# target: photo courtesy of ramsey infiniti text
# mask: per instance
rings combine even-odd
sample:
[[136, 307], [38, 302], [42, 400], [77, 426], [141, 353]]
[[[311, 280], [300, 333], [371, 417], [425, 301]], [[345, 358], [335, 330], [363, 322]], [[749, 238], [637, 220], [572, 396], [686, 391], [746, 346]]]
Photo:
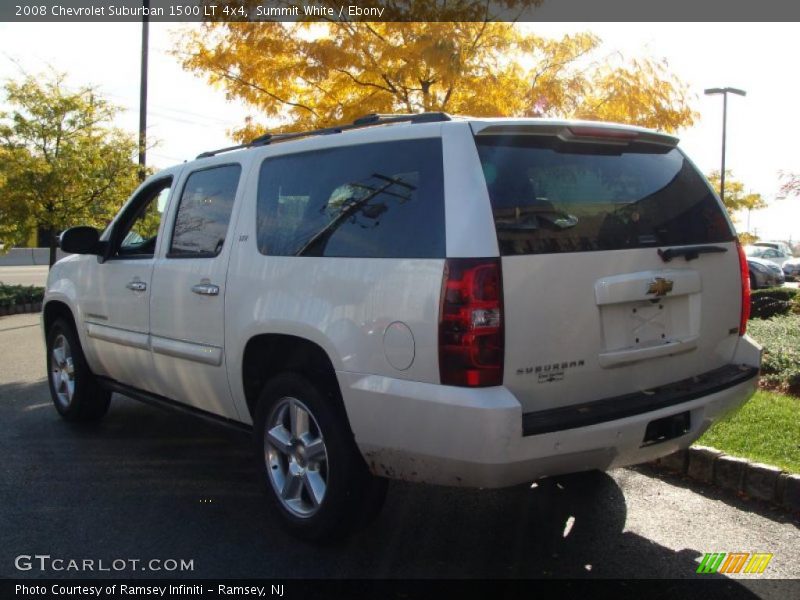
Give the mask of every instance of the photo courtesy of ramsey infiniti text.
[[67, 420], [97, 420], [106, 413], [113, 392], [253, 430], [264, 486], [278, 516], [298, 536], [315, 540], [345, 535], [378, 514], [390, 478], [443, 485], [488, 488], [515, 486], [547, 476], [643, 463], [687, 447], [715, 421], [746, 401], [756, 389], [762, 349], [746, 335], [750, 292], [747, 259], [718, 197], [671, 136], [634, 126], [561, 120], [459, 118], [439, 112], [413, 115], [367, 115], [350, 125], [301, 133], [265, 135], [245, 145], [202, 153], [196, 160], [160, 171], [142, 183], [104, 232], [77, 226], [60, 235], [61, 248], [72, 255], [56, 263], [49, 275], [42, 316], [50, 389], [56, 409]]
[[[202, 584], [188, 585], [184, 584], [150, 585], [111, 584], [105, 585], [69, 585], [63, 584], [37, 585], [15, 584], [15, 596], [50, 596], [81, 597], [86, 596], [99, 598], [104, 597], [128, 596], [135, 597], [149, 596], [170, 598], [176, 596], [203, 596], [205, 590]], [[207, 590], [215, 592], [219, 596], [284, 597], [286, 587], [282, 584], [267, 586], [234, 586], [217, 584]]]

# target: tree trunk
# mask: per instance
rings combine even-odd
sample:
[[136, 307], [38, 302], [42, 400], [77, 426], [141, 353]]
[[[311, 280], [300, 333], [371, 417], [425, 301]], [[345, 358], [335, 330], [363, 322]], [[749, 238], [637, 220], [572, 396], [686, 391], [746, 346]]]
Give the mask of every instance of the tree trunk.
[[53, 268], [52, 267], [56, 261], [57, 255], [57, 235], [54, 229], [50, 232], [49, 251], [49, 268]]
[[430, 111], [430, 89], [431, 83], [427, 81], [420, 81], [421, 88], [423, 97], [423, 111], [427, 112]]

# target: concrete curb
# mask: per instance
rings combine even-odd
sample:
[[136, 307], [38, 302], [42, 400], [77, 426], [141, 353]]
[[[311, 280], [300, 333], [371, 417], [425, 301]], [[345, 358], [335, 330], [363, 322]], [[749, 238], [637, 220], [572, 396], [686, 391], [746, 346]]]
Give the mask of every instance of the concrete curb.
[[776, 467], [753, 462], [726, 454], [714, 448], [702, 446], [694, 446], [648, 463], [654, 467], [687, 476], [692, 479], [774, 504], [791, 512], [800, 513], [800, 475], [787, 473]]
[[0, 306], [0, 317], [9, 315], [41, 312], [42, 308], [42, 302], [38, 302], [36, 303], [19, 304], [12, 306]]

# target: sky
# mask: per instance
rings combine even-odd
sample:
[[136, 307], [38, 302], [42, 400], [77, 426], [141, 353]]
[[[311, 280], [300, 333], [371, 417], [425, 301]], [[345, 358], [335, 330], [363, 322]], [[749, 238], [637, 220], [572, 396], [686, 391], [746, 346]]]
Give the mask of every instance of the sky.
[[[798, 39], [800, 23], [535, 23], [522, 26], [549, 38], [582, 31], [593, 32], [603, 40], [602, 53], [620, 52], [627, 57], [666, 58], [671, 71], [689, 86], [692, 107], [701, 115], [693, 127], [678, 132], [683, 149], [705, 174], [721, 167], [722, 96], [704, 96], [703, 90], [710, 87], [734, 87], [746, 90], [747, 97], [729, 96], [728, 108], [727, 167], [750, 190], [760, 193], [770, 203], [767, 209], [750, 213], [749, 230], [764, 239], [800, 240], [800, 198], [778, 200], [779, 170], [800, 172], [800, 154], [796, 147], [800, 134], [800, 119], [795, 118], [800, 90]], [[139, 79], [141, 25], [134, 23], [0, 23], [0, 82], [26, 73], [37, 74], [51, 68], [67, 73], [69, 86], [96, 85], [110, 101], [125, 108], [116, 124], [134, 133], [138, 128]], [[192, 158], [203, 151], [232, 144], [226, 132], [240, 125], [253, 110], [237, 102], [227, 102], [224, 91], [183, 70], [178, 59], [170, 54], [178, 30], [192, 25], [152, 22], [150, 32], [148, 139], [158, 143], [148, 154], [148, 164], [161, 168]], [[748, 216], [736, 215], [738, 231], [748, 231]]]

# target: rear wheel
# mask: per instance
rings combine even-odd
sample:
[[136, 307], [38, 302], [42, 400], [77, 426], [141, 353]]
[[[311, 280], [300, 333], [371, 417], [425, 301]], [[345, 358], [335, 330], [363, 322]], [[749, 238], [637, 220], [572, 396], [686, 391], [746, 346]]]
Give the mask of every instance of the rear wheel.
[[329, 539], [345, 536], [364, 522], [365, 515], [376, 515], [385, 497], [386, 481], [370, 474], [356, 446], [342, 410], [336, 401], [302, 376], [292, 373], [286, 373], [277, 376], [266, 384], [261, 394], [256, 411], [256, 430], [258, 452], [266, 473], [268, 491], [285, 523], [293, 533], [307, 539]]
[[47, 341], [47, 362], [49, 389], [56, 409], [63, 418], [74, 421], [90, 421], [102, 418], [108, 410], [111, 394], [100, 387], [95, 377], [91, 372], [87, 364], [76, 332], [73, 324], [62, 318], [58, 318], [48, 330]]

